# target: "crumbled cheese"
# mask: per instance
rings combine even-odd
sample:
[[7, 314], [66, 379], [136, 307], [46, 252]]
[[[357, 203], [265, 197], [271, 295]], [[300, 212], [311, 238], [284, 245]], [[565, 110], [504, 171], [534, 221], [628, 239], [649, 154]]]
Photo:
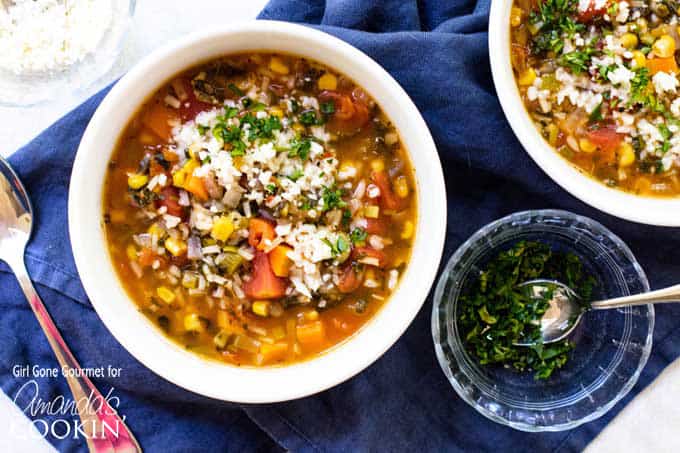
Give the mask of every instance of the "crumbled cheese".
[[618, 11], [616, 17], [616, 21], [620, 23], [624, 23], [628, 20], [629, 12], [629, 6], [628, 2], [624, 1], [620, 1], [618, 4]]
[[661, 95], [666, 92], [675, 93], [678, 86], [678, 81], [675, 74], [671, 74], [664, 72], [659, 72], [654, 75], [652, 79], [655, 90], [657, 94]]
[[110, 1], [104, 0], [12, 0], [6, 9], [0, 8], [0, 67], [17, 74], [60, 70], [81, 61], [88, 55], [95, 51], [105, 33], [111, 25], [113, 13]]

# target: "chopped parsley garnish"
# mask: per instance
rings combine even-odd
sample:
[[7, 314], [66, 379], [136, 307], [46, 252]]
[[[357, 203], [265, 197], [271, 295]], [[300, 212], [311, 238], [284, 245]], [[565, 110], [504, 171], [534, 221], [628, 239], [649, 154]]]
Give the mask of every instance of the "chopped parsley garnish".
[[277, 188], [278, 187], [274, 184], [269, 184], [265, 186], [265, 190], [267, 194], [272, 195], [276, 194]]
[[228, 85], [228, 89], [234, 93], [236, 95], [240, 97], [242, 97], [246, 94], [244, 92], [233, 83], [229, 83]]
[[306, 126], [312, 126], [322, 124], [322, 122], [315, 110], [306, 110], [300, 114], [298, 119], [300, 123]]
[[295, 182], [303, 176], [304, 176], [304, 172], [301, 168], [297, 168], [299, 169], [294, 170], [291, 174], [287, 176], [287, 178]]
[[592, 123], [598, 122], [603, 120], [602, 109], [602, 102], [596, 106], [590, 114], [589, 117], [589, 122]]
[[325, 211], [334, 209], [339, 208], [344, 208], [348, 204], [341, 198], [344, 196], [344, 192], [342, 189], [338, 189], [334, 186], [330, 187], [324, 187], [322, 192], [323, 210]]
[[311, 141], [308, 139], [296, 139], [290, 142], [290, 149], [288, 152], [288, 157], [298, 157], [303, 161], [307, 159], [309, 155], [311, 148]]
[[332, 115], [335, 111], [335, 105], [333, 101], [327, 101], [329, 102], [324, 102], [320, 104], [320, 110], [323, 114], [328, 115]]
[[327, 238], [322, 239], [323, 242], [330, 247], [333, 256], [338, 256], [344, 254], [350, 250], [350, 245], [343, 235], [339, 235], [335, 243], [333, 243]]
[[[534, 371], [534, 379], [546, 379], [566, 363], [574, 345], [567, 340], [544, 345], [540, 341], [540, 319], [549, 307], [549, 297], [535, 298], [525, 293], [518, 285], [526, 281], [540, 278], [560, 281], [576, 291], [586, 302], [591, 297], [595, 279], [587, 273], [579, 258], [574, 254], [555, 251], [544, 243], [523, 241], [492, 259], [478, 278], [468, 286], [462, 296], [458, 321], [468, 351], [483, 365], [491, 364], [512, 366], [519, 371]], [[538, 341], [533, 346], [527, 347], [513, 345], [520, 341]]]
[[670, 140], [673, 134], [669, 129], [665, 123], [660, 123], [657, 127], [663, 139], [663, 142], [660, 149], [663, 154], [664, 154], [669, 150], [671, 145]]
[[559, 64], [568, 68], [577, 74], [587, 71], [590, 64], [591, 58], [595, 52], [594, 48], [590, 46], [586, 46], [581, 49], [577, 50], [561, 55], [558, 60]]
[[529, 17], [529, 24], [540, 29], [533, 39], [533, 50], [536, 54], [551, 51], [556, 53], [560, 53], [564, 46], [564, 41], [563, 34], [570, 38], [576, 33], [585, 29], [584, 25], [577, 22], [572, 18], [576, 14], [578, 0], [545, 0], [539, 4], [538, 9], [532, 12]]
[[362, 228], [358, 227], [353, 229], [350, 233], [350, 238], [353, 244], [360, 244], [365, 242], [367, 238], [367, 232]]

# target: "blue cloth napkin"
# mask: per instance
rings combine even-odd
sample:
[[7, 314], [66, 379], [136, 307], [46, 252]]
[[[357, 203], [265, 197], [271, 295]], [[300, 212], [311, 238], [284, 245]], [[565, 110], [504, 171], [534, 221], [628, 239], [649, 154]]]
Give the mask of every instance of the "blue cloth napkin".
[[[86, 102], [10, 158], [25, 184], [36, 208], [36, 230], [27, 254], [27, 265], [50, 312], [84, 367], [112, 366], [123, 368], [120, 378], [93, 379], [104, 394], [111, 388], [120, 400], [119, 407], [146, 451], [174, 452], [211, 451], [407, 451], [580, 451], [636, 393], [646, 386], [671, 361], [680, 355], [680, 307], [670, 305], [658, 307], [653, 353], [639, 381], [628, 397], [603, 418], [566, 433], [526, 434], [496, 424], [484, 418], [459, 399], [442, 374], [434, 355], [429, 322], [432, 300], [428, 300], [412, 325], [394, 347], [359, 376], [322, 394], [283, 404], [239, 408], [190, 394], [153, 375], [121, 348], [98, 319], [80, 285], [70, 251], [66, 215], [68, 179], [77, 145], [91, 115], [106, 92], [102, 92]], [[680, 274], [680, 230], [649, 227], [622, 221], [591, 209], [561, 190], [534, 164], [515, 139], [504, 118], [494, 92], [487, 55], [488, 0], [272, 0], [259, 17], [312, 24], [351, 43], [377, 60], [401, 83], [423, 113], [437, 143], [447, 182], [449, 222], [444, 260], [472, 233], [488, 222], [521, 209], [562, 208], [595, 218], [613, 230], [630, 245], [655, 287], [676, 283]], [[13, 376], [15, 365], [58, 366], [15, 281], [4, 264], [0, 266], [0, 384], [6, 393], [30, 413], [31, 392], [21, 389], [31, 378]], [[59, 440], [64, 431], [62, 417], [38, 414], [31, 417], [54, 425], [57, 433], [46, 436], [60, 451], [85, 451], [85, 443], [70, 436]], [[64, 379], [36, 379], [42, 401], [70, 395]]]

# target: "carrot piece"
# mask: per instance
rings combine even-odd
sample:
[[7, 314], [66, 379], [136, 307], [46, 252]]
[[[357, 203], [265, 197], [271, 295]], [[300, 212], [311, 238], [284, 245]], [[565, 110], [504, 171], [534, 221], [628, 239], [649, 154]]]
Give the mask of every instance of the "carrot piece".
[[285, 296], [286, 285], [284, 279], [277, 277], [272, 271], [268, 256], [263, 252], [257, 250], [253, 263], [253, 272], [250, 280], [244, 284], [244, 290], [247, 296], [252, 299], [276, 299]]
[[160, 138], [167, 141], [171, 136], [172, 131], [172, 127], [169, 122], [177, 116], [166, 106], [159, 102], [154, 104], [149, 108], [144, 116], [142, 121], [144, 125]]
[[277, 342], [279, 343], [270, 344], [264, 343], [261, 345], [259, 353], [261, 354], [262, 364], [270, 364], [279, 361], [283, 360], [287, 355], [288, 351], [288, 343], [284, 342]]
[[337, 286], [340, 292], [345, 294], [350, 293], [354, 291], [361, 285], [362, 281], [361, 277], [350, 264], [343, 272], [339, 279]]
[[267, 220], [259, 218], [252, 218], [249, 222], [249, 234], [248, 241], [250, 245], [260, 250], [264, 250], [267, 246], [267, 240], [272, 241], [275, 237], [275, 230], [273, 225]]
[[275, 275], [279, 277], [288, 277], [292, 263], [289, 257], [288, 259], [287, 253], [293, 249], [286, 245], [279, 245], [272, 250], [269, 254], [269, 259], [271, 267]]
[[297, 339], [302, 346], [312, 348], [318, 348], [322, 347], [326, 337], [325, 334], [325, 326], [321, 320], [296, 326]]
[[203, 201], [209, 200], [209, 195], [205, 187], [204, 180], [202, 177], [198, 177], [193, 175], [189, 175], [185, 183], [184, 188], [189, 192], [193, 194]]
[[407, 200], [399, 197], [394, 193], [389, 176], [385, 171], [373, 171], [371, 175], [372, 180], [380, 188], [380, 201], [382, 208], [397, 211], [403, 210], [406, 206]]
[[162, 150], [162, 152], [164, 159], [172, 163], [179, 161], [179, 157], [176, 153], [171, 151], [166, 148]]
[[156, 258], [159, 257], [149, 248], [143, 248], [140, 253], [138, 257], [138, 261], [140, 265], [144, 267], [151, 266]]
[[651, 75], [653, 75], [659, 72], [677, 72], [678, 68], [677, 63], [674, 56], [664, 58], [655, 58], [647, 60], [647, 67]]

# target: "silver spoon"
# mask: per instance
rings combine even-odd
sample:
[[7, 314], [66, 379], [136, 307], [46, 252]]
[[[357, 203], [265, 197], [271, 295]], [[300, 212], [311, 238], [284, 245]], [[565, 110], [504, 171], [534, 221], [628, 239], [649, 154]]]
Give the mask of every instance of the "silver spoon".
[[20, 180], [6, 161], [0, 157], [0, 259], [6, 262], [14, 273], [58, 360], [61, 370], [65, 371], [67, 382], [72, 392], [80, 418], [90, 452], [117, 452], [133, 453], [142, 451], [136, 440], [121, 418], [85, 375], [57, 329], [31, 282], [24, 263], [25, 248], [30, 238], [32, 227], [32, 208], [26, 192]]
[[[674, 302], [680, 302], [680, 285], [675, 285], [664, 289], [633, 295], [591, 302], [587, 304], [582, 303], [578, 294], [563, 283], [553, 280], [537, 279], [525, 282], [519, 285], [530, 297], [543, 298], [546, 291], [552, 291], [552, 297], [550, 301], [550, 307], [540, 320], [541, 326], [541, 335], [543, 344], [552, 343], [562, 340], [572, 333], [581, 320], [584, 312], [591, 310], [598, 310], [659, 303]], [[529, 346], [536, 342], [517, 342], [516, 345]]]

